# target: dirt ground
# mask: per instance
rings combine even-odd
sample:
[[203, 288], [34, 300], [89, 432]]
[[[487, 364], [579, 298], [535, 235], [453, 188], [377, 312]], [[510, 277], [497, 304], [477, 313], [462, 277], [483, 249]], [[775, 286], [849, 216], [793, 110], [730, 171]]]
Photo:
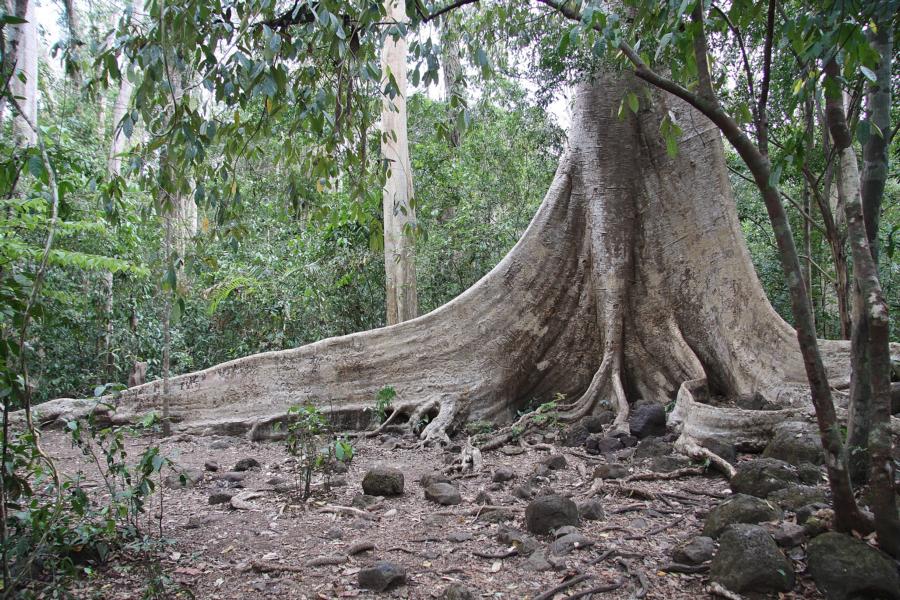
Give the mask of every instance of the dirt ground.
[[[412, 441], [389, 438], [356, 440], [354, 457], [346, 473], [332, 476], [337, 486], [325, 493], [318, 478], [313, 482], [317, 492], [305, 503], [296, 492], [274, 491], [274, 484], [298, 481], [296, 467], [282, 442], [254, 443], [238, 438], [176, 436], [165, 440], [133, 439], [130, 444], [135, 453], [152, 441], [161, 443], [162, 452], [183, 467], [204, 471], [202, 480], [187, 489], [162, 488], [162, 536], [170, 542], [151, 561], [120, 551], [90, 579], [77, 584], [79, 598], [140, 599], [154, 580], [166, 575], [196, 598], [215, 600], [258, 598], [437, 598], [450, 583], [463, 582], [477, 597], [503, 599], [533, 598], [577, 574], [587, 574], [590, 578], [552, 597], [565, 598], [593, 587], [621, 582], [619, 589], [591, 595], [595, 598], [706, 598], [707, 575], [664, 572], [674, 546], [700, 533], [705, 515], [728, 490], [726, 481], [715, 473], [664, 480], [594, 483], [593, 469], [608, 459], [552, 446], [553, 438], [538, 434], [529, 440], [539, 445], [507, 447], [485, 454], [482, 472], [456, 479], [464, 502], [455, 506], [440, 506], [425, 499], [419, 478], [442, 467], [457, 455], [437, 448], [414, 448]], [[493, 504], [509, 507], [513, 519], [507, 524], [522, 530], [526, 501], [512, 495], [513, 488], [531, 480], [535, 490], [547, 488], [580, 502], [590, 494], [604, 503], [605, 519], [581, 522], [580, 531], [595, 544], [563, 556], [555, 569], [541, 571], [526, 557], [486, 558], [476, 554], [501, 555], [508, 547], [498, 541], [497, 511], [478, 511], [475, 495], [487, 490]], [[397, 468], [405, 474], [404, 495], [381, 500], [367, 511], [371, 518], [322, 512], [324, 506], [350, 506], [367, 470], [379, 463]], [[379, 559], [401, 564], [407, 571], [407, 584], [379, 594], [358, 588], [357, 573]], [[92, 467], [62, 432], [47, 432], [42, 441], [65, 473], [91, 475]], [[260, 492], [242, 511], [225, 504], [209, 505], [210, 494], [227, 490]], [[802, 549], [795, 549], [793, 557], [799, 581], [793, 593], [781, 598], [819, 598], [804, 570]], [[552, 451], [564, 453], [568, 466], [532, 480], [536, 465]], [[262, 466], [248, 471], [237, 485], [220, 479], [239, 459], [255, 458]], [[648, 472], [647, 461], [634, 460], [628, 450], [608, 460], [626, 465], [631, 474]], [[515, 470], [515, 480], [492, 484], [491, 473], [502, 464]], [[344, 564], [306, 567], [307, 560], [339, 556]], [[358, 542], [371, 542], [375, 549], [346, 557], [349, 549]], [[160, 518], [160, 498], [157, 494], [147, 520]], [[220, 464], [218, 473], [203, 469], [207, 460]], [[174, 586], [158, 597], [179, 597]], [[538, 536], [545, 549], [552, 538]]]

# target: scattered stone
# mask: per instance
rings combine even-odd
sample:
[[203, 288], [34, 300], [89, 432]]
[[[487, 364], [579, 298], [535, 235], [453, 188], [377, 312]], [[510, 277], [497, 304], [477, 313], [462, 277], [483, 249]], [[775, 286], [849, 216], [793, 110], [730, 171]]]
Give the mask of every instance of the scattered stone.
[[479, 520], [491, 523], [503, 523], [514, 520], [516, 518], [516, 514], [510, 510], [502, 508], [493, 508], [487, 509], [487, 508], [482, 511], [478, 517]]
[[433, 483], [425, 489], [425, 498], [438, 504], [447, 506], [460, 504], [462, 500], [459, 492], [457, 488], [451, 484], [447, 483]]
[[735, 464], [737, 460], [737, 451], [735, 445], [730, 443], [713, 438], [709, 438], [704, 440], [703, 441], [702, 446], [719, 456], [731, 464]]
[[546, 464], [540, 463], [534, 466], [534, 477], [542, 477], [547, 478], [550, 474], [550, 469]]
[[561, 442], [562, 446], [569, 447], [576, 447], [584, 445], [590, 433], [584, 424], [579, 421], [568, 426], [563, 432]]
[[539, 551], [531, 554], [525, 562], [523, 566], [527, 569], [538, 572], [548, 571], [553, 569], [553, 567], [547, 559], [547, 557], [544, 551]]
[[215, 461], [206, 461], [204, 464], [204, 468], [208, 471], [215, 472], [219, 470], [219, 464]]
[[691, 465], [691, 460], [686, 457], [678, 455], [670, 455], [668, 456], [658, 456], [653, 459], [649, 465], [651, 470], [652, 471], [660, 473], [668, 473], [687, 467]]
[[678, 563], [693, 565], [698, 565], [712, 559], [715, 551], [715, 543], [712, 538], [705, 536], [697, 536], [676, 547], [673, 553], [673, 560]]
[[371, 567], [360, 570], [358, 574], [358, 583], [360, 588], [373, 590], [379, 592], [404, 584], [406, 580], [406, 571], [402, 566], [386, 561], [378, 561]]
[[795, 469], [786, 462], [772, 458], [758, 458], [737, 464], [736, 473], [730, 483], [731, 489], [736, 493], [741, 493], [763, 498], [767, 497], [770, 493], [787, 487], [792, 484], [799, 484], [799, 479]]
[[280, 483], [274, 486], [274, 490], [276, 493], [283, 494], [292, 492], [298, 490], [300, 486], [297, 482], [285, 481], [287, 482]]
[[363, 509], [367, 509], [375, 504], [379, 501], [378, 497], [366, 494], [356, 494], [351, 501], [351, 506], [357, 508]]
[[186, 468], [175, 473], [173, 473], [165, 477], [164, 482], [165, 486], [172, 489], [189, 488], [195, 487], [203, 478], [203, 472], [197, 469], [191, 468]]
[[735, 592], [741, 593], [752, 592], [788, 592], [793, 588], [795, 577], [791, 561], [785, 557], [772, 538], [765, 529], [757, 525], [745, 524], [737, 524], [727, 528], [720, 538], [718, 551], [712, 561], [710, 571], [710, 579]]
[[224, 439], [218, 439], [211, 442], [209, 446], [210, 449], [218, 450], [225, 449], [231, 447], [231, 443]]
[[497, 538], [500, 543], [509, 546], [515, 547], [518, 552], [521, 556], [529, 556], [540, 548], [540, 543], [534, 538], [517, 529], [505, 526], [501, 526], [498, 532]]
[[819, 511], [829, 507], [824, 503], [812, 503], [798, 508], [795, 512], [796, 522], [801, 525], [805, 524], [807, 521]]
[[595, 433], [601, 433], [605, 425], [613, 422], [614, 418], [614, 414], [610, 411], [602, 411], [596, 415], [590, 415], [582, 419], [581, 422], [587, 431], [592, 434]]
[[585, 447], [588, 453], [593, 454], [608, 454], [620, 450], [624, 447], [619, 438], [611, 437], [604, 437], [599, 434], [593, 434], [586, 440]]
[[552, 533], [553, 537], [558, 539], [559, 538], [573, 533], [577, 533], [580, 531], [577, 527], [570, 525], [566, 525], [555, 529]]
[[824, 489], [809, 486], [799, 485], [789, 485], [789, 486], [773, 492], [769, 494], [768, 499], [782, 508], [782, 509], [794, 511], [806, 505], [826, 502], [826, 493]]
[[228, 471], [223, 473], [219, 477], [219, 479], [224, 481], [231, 482], [240, 482], [244, 480], [246, 476], [243, 472]]
[[633, 457], [637, 460], [667, 455], [672, 449], [672, 445], [665, 442], [660, 437], [651, 437], [641, 441], [636, 448]]
[[460, 543], [471, 540], [474, 536], [471, 532], [467, 531], [456, 531], [448, 534], [447, 537], [448, 541], [455, 543]]
[[768, 521], [774, 521], [782, 518], [782, 512], [774, 504], [762, 499], [742, 494], [735, 494], [712, 509], [707, 516], [703, 530], [703, 535], [709, 537], [716, 538], [730, 525], [740, 523], [750, 523], [755, 524]]
[[549, 547], [549, 551], [551, 555], [560, 556], [566, 555], [577, 549], [588, 547], [594, 545], [594, 541], [578, 532], [565, 535], [552, 542]]
[[445, 483], [449, 484], [453, 481], [445, 475], [439, 472], [434, 472], [423, 475], [420, 479], [420, 484], [424, 489], [435, 483]]
[[476, 495], [475, 499], [475, 503], [481, 505], [492, 505], [493, 503], [492, 497], [484, 490], [480, 490], [478, 494]]
[[260, 467], [260, 463], [254, 458], [245, 458], [239, 460], [235, 465], [231, 471], [241, 472]]
[[331, 465], [331, 471], [336, 474], [346, 474], [349, 469], [346, 463], [341, 461], [334, 461]]
[[404, 474], [399, 470], [391, 467], [383, 466], [376, 466], [366, 473], [362, 482], [362, 489], [365, 494], [373, 496], [397, 496], [403, 494], [404, 484]]
[[579, 525], [580, 520], [577, 507], [571, 499], [556, 495], [549, 495], [537, 498], [529, 503], [525, 512], [525, 521], [528, 531], [538, 534], [546, 534], [563, 525]]
[[850, 600], [854, 598], [880, 598], [896, 600], [900, 599], [900, 579], [893, 561], [866, 543], [850, 536], [834, 532], [827, 532], [813, 539], [808, 546], [808, 571], [819, 588], [828, 600]]
[[593, 477], [596, 479], [618, 479], [626, 477], [628, 474], [628, 470], [625, 465], [616, 463], [599, 464], [594, 468]]
[[214, 523], [222, 518], [218, 515], [194, 515], [189, 517], [186, 523], [183, 524], [182, 527], [189, 530], [202, 528]]
[[333, 526], [324, 531], [324, 538], [331, 540], [339, 540], [343, 538], [343, 530], [339, 527]]
[[507, 466], [501, 466], [494, 470], [492, 477], [492, 481], [495, 482], [500, 483], [513, 480], [516, 476], [515, 471], [511, 468]]
[[331, 477], [326, 479], [326, 484], [328, 488], [345, 487], [348, 485], [346, 479], [339, 477]]
[[625, 433], [620, 432], [613, 435], [612, 437], [618, 438], [624, 449], [625, 448], [632, 448], [636, 446], [639, 440], [636, 436]]
[[216, 492], [210, 495], [208, 499], [208, 505], [215, 505], [229, 503], [234, 495], [234, 492], [226, 491], [222, 491], [220, 492]]
[[287, 483], [291, 481], [284, 477], [277, 476], [269, 478], [266, 482], [266, 485], [275, 486], [279, 486]]
[[805, 542], [807, 538], [805, 528], [793, 522], [782, 522], [775, 525], [771, 525], [766, 527], [777, 544], [782, 547], [789, 548], [795, 547]]
[[659, 404], [645, 404], [634, 407], [629, 416], [629, 427], [632, 435], [640, 439], [652, 436], [660, 436], [666, 434], [666, 419], [665, 408]]
[[532, 489], [529, 485], [525, 484], [525, 485], [516, 486], [512, 491], [512, 495], [520, 499], [525, 500], [529, 500], [533, 497], [534, 493]]
[[739, 408], [747, 410], [776, 410], [779, 408], [775, 403], [769, 402], [759, 391], [751, 394], [745, 394], [738, 396], [735, 400], [735, 405]]
[[439, 600], [475, 600], [476, 596], [473, 591], [461, 583], [457, 582], [450, 584], [442, 591], [438, 597]]
[[565, 469], [567, 465], [567, 460], [563, 454], [551, 454], [542, 461], [542, 464], [551, 470], [558, 470]]
[[804, 462], [819, 465], [824, 462], [824, 457], [820, 435], [817, 428], [811, 424], [803, 422], [792, 421], [782, 423], [776, 426], [773, 436], [763, 453], [762, 457], [779, 459], [794, 465], [798, 465]]
[[810, 463], [801, 463], [797, 468], [797, 474], [803, 484], [812, 486], [817, 485], [823, 482], [823, 473], [821, 467]]
[[514, 456], [519, 455], [525, 452], [525, 449], [520, 446], [507, 445], [500, 448], [500, 452], [507, 456]]
[[602, 502], [597, 499], [590, 499], [578, 505], [578, 510], [579, 514], [582, 519], [594, 521], [597, 520], [603, 520], [605, 516]]

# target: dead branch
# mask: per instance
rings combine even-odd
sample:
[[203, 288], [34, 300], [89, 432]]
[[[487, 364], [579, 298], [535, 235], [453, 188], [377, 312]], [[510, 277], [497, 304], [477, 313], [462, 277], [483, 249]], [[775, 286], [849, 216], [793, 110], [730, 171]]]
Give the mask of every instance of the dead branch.
[[625, 477], [622, 481], [624, 482], [660, 480], [670, 480], [688, 476], [701, 475], [705, 473], [705, 468], [701, 467], [685, 467], [669, 472], [652, 472], [635, 474]]
[[534, 597], [534, 600], [550, 600], [558, 593], [574, 586], [586, 580], [592, 579], [591, 575], [582, 574], [571, 578], [556, 586]]
[[616, 590], [620, 588], [624, 585], [624, 580], [619, 580], [611, 584], [599, 585], [565, 597], [563, 600], [575, 600], [579, 598], [591, 596], [593, 594], [597, 594]]
[[368, 520], [377, 520], [377, 517], [366, 511], [352, 507], [333, 505], [327, 505], [318, 509], [318, 512], [325, 513], [342, 514], [359, 517]]

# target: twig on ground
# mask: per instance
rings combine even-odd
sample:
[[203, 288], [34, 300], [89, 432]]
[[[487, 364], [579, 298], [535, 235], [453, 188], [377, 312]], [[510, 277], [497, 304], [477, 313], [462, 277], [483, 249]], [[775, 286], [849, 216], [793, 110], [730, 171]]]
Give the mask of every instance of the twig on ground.
[[599, 456], [595, 456], [573, 450], [565, 450], [566, 453], [589, 461], [598, 462], [606, 462], [605, 457]]
[[363, 541], [354, 543], [347, 551], [348, 556], [352, 556], [367, 551], [374, 550], [376, 546], [373, 542]]
[[368, 520], [375, 520], [378, 518], [366, 511], [352, 507], [333, 505], [327, 505], [318, 509], [318, 512], [325, 513], [343, 514], [362, 518]]
[[646, 504], [640, 503], [638, 504], [626, 505], [626, 506], [615, 508], [608, 511], [611, 514], [621, 514], [634, 511], [647, 509], [648, 507]]
[[625, 477], [622, 481], [626, 483], [634, 481], [669, 480], [687, 476], [703, 475], [706, 469], [703, 467], [685, 467], [669, 472], [652, 472], [635, 474]]
[[601, 585], [590, 588], [565, 597], [563, 600], [575, 600], [584, 597], [588, 597], [593, 594], [597, 594], [616, 590], [620, 588], [624, 585], [624, 580], [619, 580], [610, 584]]
[[304, 567], [331, 566], [345, 564], [348, 560], [348, 556], [324, 556], [307, 560], [304, 564]]
[[648, 531], [643, 533], [629, 535], [624, 539], [630, 540], [641, 539], [650, 537], [662, 532], [676, 525], [682, 521], [682, 519], [678, 519], [663, 525], [659, 526]]
[[725, 598], [728, 600], [744, 600], [743, 596], [737, 593], [731, 591], [718, 583], [711, 583], [706, 589], [707, 593]]
[[637, 579], [640, 589], [633, 596], [639, 600], [645, 597], [649, 589], [649, 582], [643, 570], [637, 569], [627, 560], [621, 556], [616, 558], [616, 562], [622, 566], [630, 577]]
[[285, 572], [301, 573], [306, 571], [306, 567], [287, 565], [265, 561], [259, 561], [255, 560], [251, 562], [251, 568], [255, 571], [260, 573]]
[[664, 572], [678, 573], [691, 574], [704, 573], [708, 572], [710, 568], [710, 564], [690, 565], [679, 563], [669, 563], [659, 567], [658, 570]]
[[534, 600], [550, 600], [558, 593], [572, 587], [577, 584], [587, 580], [592, 579], [591, 575], [582, 574], [571, 578], [556, 586], [534, 597]]
[[518, 555], [519, 551], [516, 547], [512, 546], [501, 552], [483, 552], [475, 549], [472, 554], [477, 557], [489, 559], [503, 559], [512, 557]]

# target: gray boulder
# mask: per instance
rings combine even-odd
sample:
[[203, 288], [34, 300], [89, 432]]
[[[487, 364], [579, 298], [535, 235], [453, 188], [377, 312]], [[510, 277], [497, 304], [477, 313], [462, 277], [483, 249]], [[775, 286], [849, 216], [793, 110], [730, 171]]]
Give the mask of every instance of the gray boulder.
[[438, 596], [439, 600], [475, 600], [476, 596], [473, 591], [461, 583], [457, 582], [447, 586]]
[[776, 504], [786, 510], [795, 511], [806, 505], [826, 502], [826, 493], [824, 489], [810, 486], [792, 484], [782, 489], [775, 491], [768, 495], [768, 500]]
[[581, 518], [589, 521], [603, 520], [605, 516], [602, 502], [595, 498], [586, 501], [578, 505], [578, 511]]
[[594, 469], [593, 476], [596, 479], [618, 479], [626, 477], [628, 474], [628, 470], [625, 465], [617, 463], [598, 464]]
[[728, 526], [739, 523], [746, 523], [757, 524], [762, 522], [779, 520], [782, 516], [782, 511], [773, 504], [765, 500], [743, 494], [737, 494], [725, 500], [710, 511], [706, 519], [703, 530], [703, 535], [714, 538], [718, 537]]
[[399, 470], [391, 467], [381, 466], [376, 466], [367, 472], [362, 482], [362, 489], [365, 494], [373, 496], [398, 496], [403, 494], [404, 484], [404, 474]]
[[458, 489], [454, 486], [448, 483], [433, 483], [425, 489], [425, 498], [438, 504], [447, 506], [460, 504], [462, 500]]
[[232, 471], [241, 472], [260, 467], [260, 463], [256, 459], [252, 458], [246, 458], [238, 460], [238, 461], [233, 468]]
[[712, 538], [705, 536], [697, 536], [676, 547], [673, 553], [673, 560], [678, 563], [692, 565], [698, 565], [712, 559], [715, 552], [715, 543]]
[[808, 571], [827, 600], [848, 600], [862, 598], [899, 600], [900, 596], [900, 579], [893, 561], [866, 543], [850, 536], [834, 532], [828, 532], [814, 538], [808, 545]]
[[594, 541], [580, 533], [574, 532], [560, 537], [551, 543], [549, 547], [550, 554], [556, 556], [561, 556], [569, 554], [574, 550], [588, 547], [594, 545]]
[[811, 424], [803, 422], [785, 422], [777, 426], [773, 436], [763, 453], [763, 457], [779, 459], [798, 466], [802, 463], [810, 463], [816, 465], [822, 464], [824, 460], [821, 438], [817, 428]]
[[542, 464], [546, 466], [549, 470], [558, 470], [565, 469], [567, 465], [567, 461], [564, 455], [560, 454], [551, 454], [542, 461]]
[[579, 525], [580, 520], [577, 506], [571, 499], [556, 495], [545, 495], [537, 498], [529, 503], [525, 512], [525, 522], [527, 530], [536, 534], [546, 534], [563, 525]]
[[511, 468], [507, 466], [501, 466], [494, 470], [492, 477], [492, 481], [495, 482], [500, 483], [513, 480], [516, 476], [515, 471]]
[[406, 571], [402, 566], [386, 561], [378, 561], [371, 567], [360, 570], [358, 574], [358, 584], [360, 588], [373, 590], [379, 592], [404, 584], [406, 580]]
[[666, 416], [664, 407], [659, 404], [644, 404], [635, 407], [629, 416], [629, 426], [632, 435], [639, 439], [651, 436], [660, 436], [666, 434]]
[[793, 484], [799, 484], [799, 478], [794, 467], [784, 461], [772, 458], [759, 458], [737, 464], [736, 473], [730, 483], [731, 489], [736, 493], [747, 494], [761, 498], [765, 498], [773, 492], [787, 487]]
[[783, 554], [767, 531], [760, 526], [748, 524], [736, 524], [726, 529], [719, 541], [719, 549], [712, 561], [710, 571], [710, 579], [735, 592], [742, 593], [753, 592], [764, 593], [789, 591], [794, 587], [795, 575], [791, 561]]

